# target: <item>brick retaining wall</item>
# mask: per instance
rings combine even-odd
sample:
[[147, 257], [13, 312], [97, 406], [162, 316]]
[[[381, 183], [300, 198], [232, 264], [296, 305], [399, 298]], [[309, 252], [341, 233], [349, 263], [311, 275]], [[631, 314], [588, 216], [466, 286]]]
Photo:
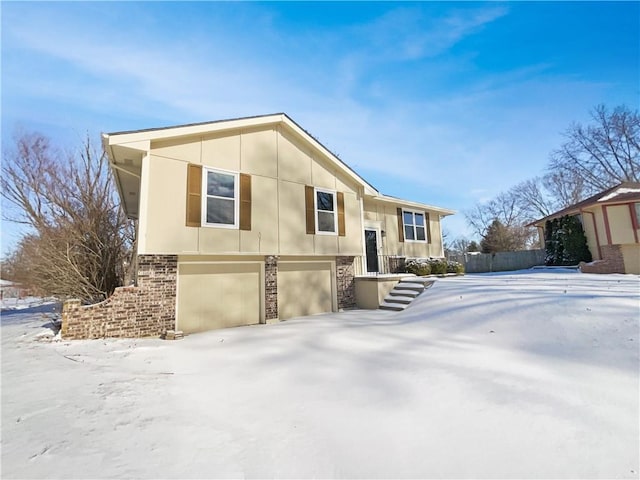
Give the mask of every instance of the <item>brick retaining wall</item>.
[[109, 337], [114, 338], [123, 337], [130, 338], [161, 335], [175, 327], [176, 284], [177, 278], [177, 255], [139, 255], [138, 260], [138, 286], [120, 287], [106, 300], [98, 304], [82, 306], [79, 300], [69, 300], [63, 305], [62, 320], [62, 337], [66, 339], [92, 339]]
[[625, 269], [623, 253], [620, 245], [601, 245], [602, 260], [595, 261], [587, 264], [588, 263], [580, 262], [580, 270], [584, 273], [597, 273], [601, 274], [616, 273], [625, 273]]

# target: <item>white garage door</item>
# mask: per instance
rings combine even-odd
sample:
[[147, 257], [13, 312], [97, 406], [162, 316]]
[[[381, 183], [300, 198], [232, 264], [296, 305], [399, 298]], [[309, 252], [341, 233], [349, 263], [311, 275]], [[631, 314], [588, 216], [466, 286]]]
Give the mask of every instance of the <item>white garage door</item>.
[[278, 306], [279, 318], [282, 320], [295, 317], [327, 312], [332, 312], [333, 306], [331, 262], [279, 262], [278, 267]]
[[260, 323], [260, 286], [261, 268], [259, 263], [213, 263], [211, 264], [181, 264], [178, 268], [178, 297], [177, 328], [186, 333], [191, 333], [221, 328], [255, 324]]

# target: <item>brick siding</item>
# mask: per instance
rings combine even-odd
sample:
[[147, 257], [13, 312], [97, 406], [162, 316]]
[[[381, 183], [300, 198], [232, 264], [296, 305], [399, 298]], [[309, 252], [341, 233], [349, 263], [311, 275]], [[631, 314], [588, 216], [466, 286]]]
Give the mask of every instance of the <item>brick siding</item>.
[[336, 261], [337, 297], [338, 309], [355, 308], [356, 306], [355, 291], [355, 281], [354, 258], [353, 256], [337, 256]]
[[602, 259], [588, 264], [583, 262], [580, 263], [580, 270], [584, 273], [597, 273], [601, 274], [616, 273], [625, 273], [624, 259], [621, 247], [620, 245], [601, 245]]
[[106, 300], [98, 304], [82, 306], [79, 300], [69, 300], [63, 305], [62, 320], [62, 337], [66, 339], [79, 339], [116, 338], [123, 337], [130, 338], [161, 335], [175, 328], [175, 316], [177, 269], [177, 255], [139, 255], [138, 260], [138, 286], [120, 287]]

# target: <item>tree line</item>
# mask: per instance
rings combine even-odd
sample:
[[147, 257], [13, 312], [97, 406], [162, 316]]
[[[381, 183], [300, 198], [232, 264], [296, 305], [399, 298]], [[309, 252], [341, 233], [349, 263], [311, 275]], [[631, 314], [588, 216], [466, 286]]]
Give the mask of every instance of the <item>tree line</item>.
[[[563, 134], [565, 141], [559, 148], [551, 152], [546, 171], [543, 175], [524, 181], [499, 194], [488, 202], [479, 204], [464, 212], [466, 221], [480, 241], [480, 250], [486, 253], [529, 249], [538, 244], [536, 228], [526, 227], [530, 223], [567, 207], [622, 182], [640, 182], [640, 114], [624, 105], [610, 109], [603, 105], [598, 105], [590, 111], [590, 124], [573, 123]], [[450, 251], [460, 253], [461, 239], [457, 239], [448, 245]]]

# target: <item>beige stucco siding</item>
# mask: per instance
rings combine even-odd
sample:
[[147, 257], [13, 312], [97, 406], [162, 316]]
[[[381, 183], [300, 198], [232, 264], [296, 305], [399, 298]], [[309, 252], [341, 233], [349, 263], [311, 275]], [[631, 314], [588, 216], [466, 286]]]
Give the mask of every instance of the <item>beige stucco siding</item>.
[[281, 261], [278, 266], [278, 300], [279, 316], [280, 320], [301, 316], [334, 311], [337, 303], [335, 292], [335, 267], [333, 261], [309, 261], [305, 262]]
[[621, 249], [623, 257], [625, 270], [626, 273], [635, 274], [640, 274], [640, 245], [636, 244], [631, 245], [622, 245]]
[[[344, 193], [345, 220], [345, 236], [341, 236], [337, 237], [338, 241], [338, 253], [342, 255], [362, 255], [362, 242], [363, 228], [360, 207], [361, 203], [359, 197], [354, 193]], [[348, 190], [343, 189], [342, 192], [348, 192]]]
[[[140, 233], [144, 236], [139, 253], [262, 254], [292, 255], [360, 255], [362, 251], [362, 230], [359, 187], [352, 179], [336, 172], [334, 164], [292, 132], [282, 127], [267, 126], [259, 128], [229, 131], [185, 140], [153, 142], [142, 182], [148, 184], [148, 198], [144, 201], [145, 211]], [[190, 163], [251, 175], [251, 231], [204, 226], [188, 228], [185, 224], [187, 167]], [[346, 236], [306, 234], [305, 217], [305, 185], [327, 188], [344, 194]]]
[[236, 172], [240, 170], [241, 161], [240, 152], [241, 138], [238, 130], [233, 132], [223, 133], [212, 136], [207, 136], [202, 139], [202, 152], [201, 163], [206, 166], [232, 171]]
[[278, 175], [281, 180], [303, 184], [311, 184], [311, 154], [309, 146], [293, 135], [281, 130], [278, 139]]
[[242, 172], [263, 177], [278, 178], [278, 131], [274, 128], [259, 129], [243, 130], [240, 136], [241, 153], [240, 162], [241, 160], [240, 168]]
[[630, 211], [628, 205], [616, 205], [614, 206], [607, 206], [606, 210], [611, 238], [611, 244], [626, 244], [635, 243], [635, 239]]
[[162, 157], [174, 160], [180, 160], [185, 162], [200, 163], [202, 156], [202, 143], [200, 137], [193, 137], [189, 139], [169, 140], [154, 142], [152, 149], [152, 154], [157, 157]]
[[198, 229], [190, 229], [185, 227], [185, 205], [183, 200], [186, 196], [186, 184], [187, 164], [183, 161], [152, 155], [149, 159], [145, 159], [149, 164], [148, 201], [146, 205], [146, 230], [139, 233], [145, 237], [143, 243], [145, 250], [138, 253], [172, 253], [195, 252], [198, 247]]
[[[400, 242], [398, 229], [397, 208], [402, 208], [401, 204], [396, 205], [377, 202], [368, 199], [364, 201], [364, 216], [365, 222], [377, 222], [381, 229], [385, 231], [385, 238], [382, 239], [381, 255], [397, 255], [411, 257], [439, 257], [443, 256], [441, 237], [440, 217], [438, 213], [426, 211], [429, 215], [429, 226], [431, 234], [431, 243], [406, 241]], [[417, 209], [408, 207], [409, 211]]]
[[186, 262], [178, 261], [177, 329], [190, 333], [222, 328], [256, 324], [263, 318], [261, 300], [263, 296], [263, 265], [259, 262], [232, 262], [226, 261]]
[[279, 183], [279, 196], [278, 200], [279, 212], [278, 220], [279, 236], [279, 252], [286, 252], [286, 254], [308, 254], [313, 253], [314, 249], [313, 235], [306, 234], [305, 225], [305, 204], [304, 202], [305, 188], [304, 184], [281, 180]]
[[254, 252], [258, 253], [265, 252], [277, 252], [279, 249], [279, 230], [277, 227], [279, 215], [278, 196], [278, 181], [274, 178], [267, 177], [256, 175], [252, 175], [252, 196], [254, 200], [252, 203], [252, 229], [249, 231], [240, 231], [240, 241], [239, 248], [240, 252]]

